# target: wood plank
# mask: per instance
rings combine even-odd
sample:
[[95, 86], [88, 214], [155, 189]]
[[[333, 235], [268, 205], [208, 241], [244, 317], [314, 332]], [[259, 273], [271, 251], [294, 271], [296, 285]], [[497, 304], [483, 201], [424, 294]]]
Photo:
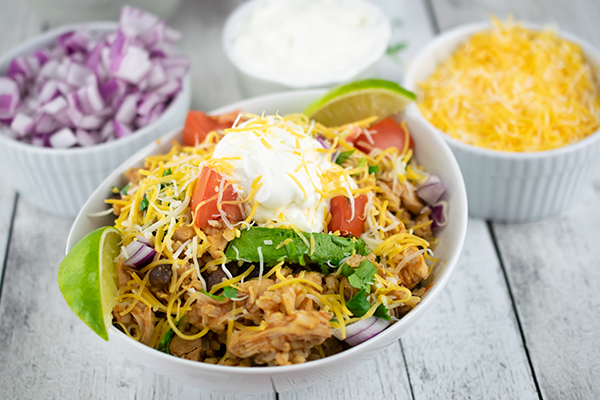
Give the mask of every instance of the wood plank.
[[278, 393], [279, 400], [301, 400], [305, 399], [316, 400], [321, 399], [326, 400], [367, 399], [405, 400], [412, 399], [406, 367], [399, 342], [388, 348], [383, 353], [356, 369], [326, 382], [303, 389]]
[[[33, 36], [41, 30], [41, 22], [34, 14], [33, 16], [28, 2], [19, 2], [4, 0], [0, 0], [0, 8], [2, 12], [0, 16], [0, 55], [27, 38]], [[13, 212], [17, 199], [16, 192], [10, 181], [10, 177], [6, 175], [6, 171], [0, 171], [0, 186], [2, 189], [0, 192], [0, 278], [2, 275], [6, 253], [10, 236], [10, 230]]]
[[598, 264], [600, 233], [600, 170], [593, 185], [589, 186], [579, 203], [570, 211], [560, 216], [536, 223], [517, 225], [494, 224], [494, 228], [525, 333], [527, 343], [542, 390], [547, 398], [600, 399], [600, 334], [600, 319], [597, 314], [600, 309], [600, 271]]
[[600, 2], [593, 0], [584, 0], [568, 1], [556, 0], [502, 1], [468, 0], [431, 0], [439, 28], [443, 31], [464, 23], [487, 20], [491, 14], [503, 19], [511, 13], [517, 19], [525, 20], [540, 23], [552, 23], [587, 40], [600, 47], [600, 27], [597, 23], [600, 19]]
[[221, 45], [221, 29], [226, 18], [243, 0], [198, 1], [188, 0], [183, 2], [176, 14], [169, 21], [169, 25], [180, 31], [183, 35], [179, 43], [182, 50], [191, 59], [191, 79], [193, 87], [192, 96], [192, 109], [211, 110], [239, 100], [241, 96], [238, 87], [234, 68], [226, 57]]
[[470, 218], [464, 249], [454, 274], [441, 297], [427, 314], [401, 340], [403, 346], [415, 399], [454, 398], [505, 398], [534, 399], [538, 398], [502, 272], [488, 229], [484, 221]]
[[[21, 398], [50, 398], [71, 399], [94, 398], [127, 398], [160, 399], [171, 398], [234, 399], [243, 397], [211, 393], [173, 381], [155, 374], [115, 349], [110, 342], [105, 342], [98, 337], [70, 311], [59, 290], [56, 280], [58, 266], [64, 255], [65, 242], [72, 221], [46, 215], [23, 202], [19, 202], [16, 214], [0, 307], [0, 397], [4, 399]], [[274, 393], [254, 397], [254, 399], [274, 399]]]
[[[560, 216], [539, 222], [519, 225], [493, 224], [495, 232], [535, 373], [539, 382], [544, 398], [566, 398], [591, 399], [600, 397], [600, 365], [598, 361], [600, 354], [600, 322], [597, 311], [600, 307], [600, 274], [597, 268], [600, 213], [600, 170], [593, 186], [589, 186], [580, 202], [570, 211]], [[520, 2], [494, 2], [474, 0], [432, 0], [440, 28], [445, 29], [466, 22], [485, 19], [490, 13], [502, 16], [512, 12], [517, 19], [556, 23], [560, 28], [573, 33], [596, 45], [600, 45], [600, 3], [592, 0], [569, 1], [547, 0]]]

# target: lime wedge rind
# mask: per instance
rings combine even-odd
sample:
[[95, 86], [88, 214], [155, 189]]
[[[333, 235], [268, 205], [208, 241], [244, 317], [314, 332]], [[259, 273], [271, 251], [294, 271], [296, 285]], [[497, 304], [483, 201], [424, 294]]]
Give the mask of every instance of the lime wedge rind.
[[72, 311], [95, 332], [105, 340], [108, 340], [108, 329], [112, 321], [112, 308], [115, 303], [116, 274], [113, 260], [119, 255], [120, 232], [113, 227], [102, 227], [91, 232], [79, 241], [69, 252], [59, 266], [57, 281], [62, 294]]
[[339, 86], [332, 89], [307, 107], [304, 113], [313, 119], [328, 126], [340, 125], [369, 117], [375, 115], [382, 119], [401, 111], [410, 103], [416, 100], [416, 95], [394, 82], [380, 79], [367, 79]]

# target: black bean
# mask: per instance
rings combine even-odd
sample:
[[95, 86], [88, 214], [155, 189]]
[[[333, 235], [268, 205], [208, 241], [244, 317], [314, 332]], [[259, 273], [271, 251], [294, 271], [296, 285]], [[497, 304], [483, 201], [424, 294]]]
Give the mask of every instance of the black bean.
[[158, 289], [161, 289], [170, 282], [172, 273], [172, 266], [167, 264], [161, 264], [153, 268], [150, 272], [149, 281], [152, 286]]
[[227, 276], [221, 267], [219, 267], [213, 272], [208, 274], [206, 281], [207, 287], [207, 291], [210, 291], [212, 287], [213, 286], [222, 282], [223, 278], [227, 279]]

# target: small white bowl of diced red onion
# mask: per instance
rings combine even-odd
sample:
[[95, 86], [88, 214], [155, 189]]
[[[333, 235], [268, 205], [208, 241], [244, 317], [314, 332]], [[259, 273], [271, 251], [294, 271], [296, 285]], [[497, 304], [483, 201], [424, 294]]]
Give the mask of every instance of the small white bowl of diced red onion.
[[191, 91], [189, 79], [189, 61], [174, 47], [180, 35], [153, 15], [131, 7], [124, 7], [119, 22], [98, 22], [67, 26], [51, 30], [20, 45], [0, 57], [0, 168], [23, 197], [34, 206], [52, 214], [63, 216], [75, 216], [87, 198], [104, 178], [125, 160], [147, 144], [183, 124], [191, 101]]

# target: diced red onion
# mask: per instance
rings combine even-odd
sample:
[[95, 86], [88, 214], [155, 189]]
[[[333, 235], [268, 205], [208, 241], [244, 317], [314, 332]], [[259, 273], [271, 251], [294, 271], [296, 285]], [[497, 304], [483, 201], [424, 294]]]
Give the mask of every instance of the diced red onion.
[[21, 137], [25, 136], [32, 131], [34, 126], [33, 119], [27, 115], [23, 113], [18, 113], [13, 120], [11, 125], [11, 129]]
[[446, 189], [445, 185], [441, 181], [436, 175], [430, 175], [424, 183], [418, 186], [416, 192], [418, 196], [428, 204], [432, 205], [436, 204]]
[[42, 108], [42, 110], [48, 114], [52, 115], [56, 115], [67, 107], [67, 102], [63, 96], [60, 96], [49, 102], [45, 104]]
[[120, 26], [123, 33], [129, 37], [136, 37], [152, 29], [160, 20], [155, 16], [142, 10], [128, 6], [124, 6], [120, 16]]
[[389, 326], [391, 322], [374, 316], [373, 316], [346, 326], [346, 337], [345, 342], [352, 346], [355, 346], [379, 334]]
[[132, 94], [125, 97], [122, 103], [118, 109], [114, 119], [122, 123], [129, 124], [132, 122], [135, 117], [137, 104], [138, 96], [137, 94]]
[[438, 228], [447, 225], [448, 221], [448, 209], [449, 207], [447, 201], [441, 201], [431, 207], [431, 212], [430, 217], [432, 221], [432, 226], [431, 224], [432, 229]]
[[0, 118], [10, 118], [14, 117], [15, 112], [19, 103], [20, 99], [19, 87], [15, 81], [9, 78], [5, 77], [0, 77]]
[[119, 138], [125, 137], [130, 135], [132, 132], [131, 128], [125, 124], [114, 119], [113, 124], [114, 132], [116, 137]]
[[68, 148], [73, 146], [77, 143], [77, 139], [75, 135], [70, 128], [63, 128], [49, 137], [49, 140], [51, 147], [58, 148]]
[[139, 241], [132, 241], [125, 249], [129, 257], [124, 263], [127, 266], [135, 268], [140, 268], [145, 266], [150, 263], [156, 254], [155, 250], [149, 246]]
[[94, 134], [82, 129], [78, 129], [75, 133], [76, 138], [79, 145], [83, 147], [91, 146], [97, 144], [99, 139], [99, 134], [97, 133]]
[[314, 138], [326, 149], [330, 149], [331, 147], [324, 136], [319, 134]]
[[140, 47], [132, 45], [127, 47], [127, 48], [121, 57], [116, 58], [111, 65], [110, 71], [114, 76], [136, 85], [150, 69], [152, 65], [147, 51]]
[[88, 146], [132, 134], [133, 130], [151, 123], [161, 116], [171, 99], [182, 89], [182, 80], [189, 70], [189, 60], [177, 54], [172, 45], [179, 39], [180, 35], [154, 16], [136, 8], [127, 6], [123, 8], [118, 30], [102, 34], [91, 34], [85, 31], [69, 31], [57, 38], [53, 48], [38, 50], [28, 55], [22, 55], [11, 60], [5, 77], [0, 77], [0, 134], [5, 134], [3, 128], [10, 129], [11, 137], [33, 145], [68, 147], [75, 146]]
[[35, 124], [34, 128], [34, 132], [38, 134], [48, 134], [53, 132], [57, 129], [58, 125], [57, 121], [47, 114], [42, 114], [39, 118]]

